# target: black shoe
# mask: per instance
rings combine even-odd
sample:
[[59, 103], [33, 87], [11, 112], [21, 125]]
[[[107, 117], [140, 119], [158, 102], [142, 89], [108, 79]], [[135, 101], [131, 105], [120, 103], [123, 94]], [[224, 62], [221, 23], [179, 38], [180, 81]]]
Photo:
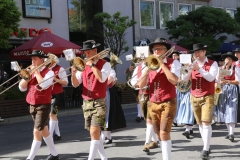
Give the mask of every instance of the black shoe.
[[205, 150], [204, 149], [201, 153], [200, 158], [201, 156], [202, 160], [207, 160], [209, 156], [209, 152]]
[[112, 139], [107, 139], [105, 142], [105, 144], [111, 144], [112, 143]]
[[59, 156], [57, 155], [58, 156], [54, 156], [50, 154], [46, 159], [47, 160], [59, 160]]
[[234, 140], [234, 135], [230, 134], [232, 135], [229, 135], [229, 139], [232, 143]]
[[138, 116], [135, 120], [135, 121], [140, 122], [141, 122], [141, 118], [139, 117]]
[[229, 135], [227, 135], [226, 134], [225, 139], [229, 139]]
[[181, 134], [187, 137], [185, 138], [188, 138], [189, 140], [190, 134], [188, 131], [186, 131], [183, 133]]
[[174, 123], [171, 125], [177, 127], [179, 125], [176, 123]]
[[193, 133], [193, 130], [190, 130], [190, 135], [194, 134]]
[[61, 136], [58, 136], [56, 133], [54, 136], [54, 141], [56, 141], [61, 140]]
[[144, 120], [144, 117], [141, 117], [141, 120]]

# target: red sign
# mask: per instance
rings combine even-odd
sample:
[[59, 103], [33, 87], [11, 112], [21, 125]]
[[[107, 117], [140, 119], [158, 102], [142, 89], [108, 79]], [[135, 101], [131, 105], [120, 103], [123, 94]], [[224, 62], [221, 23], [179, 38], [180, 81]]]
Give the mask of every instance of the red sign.
[[[52, 30], [49, 28], [43, 28], [39, 30], [35, 28], [21, 28], [19, 29], [27, 32], [28, 29], [28, 32], [26, 36], [33, 37], [35, 37], [42, 33], [46, 30], [51, 33], [52, 33]], [[15, 32], [14, 34], [14, 32], [10, 35], [13, 36], [17, 36], [18, 34], [18, 32]]]

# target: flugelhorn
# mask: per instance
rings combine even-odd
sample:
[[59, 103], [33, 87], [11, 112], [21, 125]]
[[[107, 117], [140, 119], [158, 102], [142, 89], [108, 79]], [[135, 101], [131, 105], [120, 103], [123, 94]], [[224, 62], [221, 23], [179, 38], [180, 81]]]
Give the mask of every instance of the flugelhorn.
[[[11, 64], [13, 67], [11, 68], [15, 69], [17, 69], [15, 70], [20, 72], [18, 74], [14, 76], [10, 79], [8, 81], [17, 76], [18, 75], [20, 75], [21, 78], [27, 81], [31, 80], [31, 75], [36, 71], [44, 66], [47, 66], [53, 59], [53, 57], [47, 57], [49, 58], [45, 59], [44, 63], [41, 64], [41, 65], [34, 67], [36, 68], [31, 69], [29, 68], [33, 65], [31, 65], [25, 69], [21, 69], [16, 61], [15, 60], [12, 64], [12, 61]], [[15, 83], [0, 93], [0, 95], [2, 94], [14, 86], [21, 81], [21, 79]], [[4, 85], [6, 83], [5, 81]]]
[[[151, 70], [158, 70], [160, 67], [160, 60], [158, 59], [164, 59], [166, 58], [174, 51], [175, 47], [174, 45], [173, 47], [172, 47], [167, 51], [163, 54], [159, 56], [154, 55], [150, 55], [150, 56], [146, 58], [145, 66], [137, 73], [130, 78], [127, 82], [127, 85], [128, 83], [129, 87], [134, 88], [131, 84], [131, 80], [136, 76], [137, 76], [139, 72], [143, 72], [141, 71], [147, 67]], [[141, 80], [140, 78], [139, 82]]]

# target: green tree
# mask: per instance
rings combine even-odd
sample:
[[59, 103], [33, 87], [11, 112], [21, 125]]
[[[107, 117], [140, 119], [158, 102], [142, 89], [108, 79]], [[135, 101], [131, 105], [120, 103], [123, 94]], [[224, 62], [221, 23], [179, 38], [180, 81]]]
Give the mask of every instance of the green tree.
[[121, 12], [117, 12], [112, 15], [108, 14], [110, 13], [102, 12], [102, 13], [98, 13], [94, 15], [94, 18], [98, 23], [95, 24], [100, 24], [104, 25], [102, 27], [100, 26], [96, 27], [97, 34], [98, 34], [103, 37], [104, 42], [104, 46], [107, 48], [111, 48], [111, 51], [118, 57], [129, 50], [129, 47], [125, 45], [127, 43], [125, 39], [126, 31], [127, 28], [131, 27], [137, 23], [133, 20], [129, 20], [129, 17], [127, 16], [121, 16]]
[[227, 38], [226, 34], [234, 34], [238, 32], [240, 28], [240, 25], [227, 13], [222, 9], [204, 6], [203, 6], [194, 11], [188, 12], [188, 15], [181, 15], [175, 20], [168, 21], [166, 30], [170, 36], [170, 39], [176, 40], [178, 44], [182, 46], [191, 50], [192, 48], [192, 44], [199, 43], [203, 43], [208, 45], [208, 52], [216, 51], [220, 46]]
[[[237, 11], [235, 14], [234, 19], [238, 22], [236, 23], [240, 24], [240, 9], [238, 6]], [[240, 33], [239, 32], [234, 35], [238, 38], [238, 39], [231, 42], [229, 43], [233, 43], [237, 45], [240, 45]]]
[[77, 32], [75, 31], [84, 31], [85, 33], [86, 29], [86, 0], [71, 0], [71, 3], [73, 7], [70, 9], [69, 10], [69, 23], [71, 33], [73, 31]]
[[0, 48], [8, 48], [12, 46], [9, 43], [9, 39], [11, 35], [12, 32], [18, 32], [20, 33], [18, 37], [20, 38], [26, 37], [26, 34], [22, 34], [25, 32], [20, 30], [19, 29], [19, 25], [21, 13], [18, 8], [15, 2], [16, 1], [8, 0], [1, 0], [0, 3], [0, 42]]

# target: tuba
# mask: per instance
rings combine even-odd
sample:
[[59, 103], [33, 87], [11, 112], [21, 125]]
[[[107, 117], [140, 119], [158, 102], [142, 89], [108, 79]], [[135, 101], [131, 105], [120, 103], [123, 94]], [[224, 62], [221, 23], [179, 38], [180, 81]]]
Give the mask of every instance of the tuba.
[[189, 81], [181, 81], [176, 84], [176, 88], [181, 92], [187, 92], [191, 87], [192, 83], [189, 79]]
[[117, 64], [122, 64], [122, 63], [121, 59], [111, 52], [110, 53], [110, 61], [111, 67], [115, 66]]

